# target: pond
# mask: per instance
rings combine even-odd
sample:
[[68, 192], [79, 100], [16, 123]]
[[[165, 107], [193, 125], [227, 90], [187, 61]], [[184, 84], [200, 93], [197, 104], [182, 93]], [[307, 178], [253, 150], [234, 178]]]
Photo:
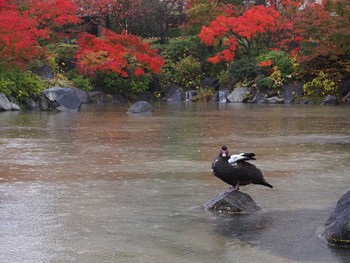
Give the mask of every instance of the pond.
[[[332, 248], [320, 237], [325, 223], [339, 199], [349, 188], [350, 132], [349, 107], [341, 107], [196, 103], [172, 104], [155, 104], [155, 113], [147, 116], [126, 114], [129, 105], [85, 105], [81, 112], [6, 112], [0, 113], [0, 262], [22, 263], [57, 262], [119, 262], [147, 263], [166, 262], [220, 262], [350, 262], [350, 251]], [[243, 186], [240, 190], [248, 194], [263, 208], [257, 213], [235, 216], [204, 211], [202, 205], [221, 192], [228, 189], [227, 185], [212, 175], [210, 167], [222, 144], [227, 144], [231, 153], [249, 151], [257, 153], [256, 165], [263, 171], [265, 179], [273, 185], [273, 189], [258, 185]]]

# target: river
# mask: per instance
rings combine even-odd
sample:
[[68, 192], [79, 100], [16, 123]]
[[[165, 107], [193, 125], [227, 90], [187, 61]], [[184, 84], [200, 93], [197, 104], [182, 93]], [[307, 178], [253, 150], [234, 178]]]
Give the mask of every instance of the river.
[[[325, 223], [340, 197], [349, 189], [350, 145], [350, 108], [344, 107], [196, 103], [172, 104], [155, 104], [155, 112], [151, 115], [127, 115], [128, 105], [85, 105], [80, 112], [2, 112], [0, 116], [0, 262], [11, 263], [67, 262], [92, 263], [129, 262], [135, 263], [254, 262], [284, 263], [303, 262], [350, 262], [350, 251], [332, 248], [320, 237]], [[241, 191], [248, 193], [262, 208], [258, 213], [231, 216], [204, 211], [202, 205], [219, 193], [227, 189], [227, 185], [211, 174], [210, 166], [223, 144], [227, 144], [231, 153], [249, 151], [257, 153], [256, 165], [263, 171], [265, 179], [273, 185], [273, 189], [258, 185], [241, 186]]]

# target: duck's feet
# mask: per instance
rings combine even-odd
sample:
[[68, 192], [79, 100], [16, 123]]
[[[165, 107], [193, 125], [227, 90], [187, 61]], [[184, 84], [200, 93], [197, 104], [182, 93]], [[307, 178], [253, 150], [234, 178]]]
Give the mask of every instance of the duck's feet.
[[237, 186], [231, 186], [229, 189], [230, 192], [235, 191], [239, 191], [239, 185], [235, 185]]

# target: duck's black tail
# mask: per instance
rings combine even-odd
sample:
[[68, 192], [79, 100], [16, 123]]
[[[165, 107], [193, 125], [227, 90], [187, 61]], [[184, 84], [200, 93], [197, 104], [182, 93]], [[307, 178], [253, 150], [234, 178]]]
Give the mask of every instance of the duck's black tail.
[[265, 181], [262, 181], [261, 184], [262, 185], [266, 186], [272, 189], [273, 187], [273, 186]]

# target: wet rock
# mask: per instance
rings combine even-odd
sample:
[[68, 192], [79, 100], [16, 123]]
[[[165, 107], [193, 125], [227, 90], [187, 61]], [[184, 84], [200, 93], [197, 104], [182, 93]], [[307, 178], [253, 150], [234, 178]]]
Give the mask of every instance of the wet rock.
[[251, 98], [254, 96], [254, 88], [250, 87], [238, 87], [234, 89], [231, 94], [228, 95], [227, 98], [230, 102], [238, 103], [242, 103], [246, 102]]
[[267, 98], [266, 101], [267, 103], [276, 104], [283, 104], [284, 102], [284, 98], [281, 98], [277, 96], [272, 96], [274, 97]]
[[166, 92], [164, 97], [163, 100], [167, 102], [179, 102], [183, 100], [183, 93], [180, 85], [176, 83], [171, 83], [169, 87]]
[[238, 191], [229, 191], [229, 190], [219, 194], [211, 200], [207, 202], [204, 206], [205, 211], [206, 210], [219, 212], [234, 213], [249, 213], [257, 211], [261, 209], [261, 208], [248, 194]]
[[87, 103], [89, 100], [88, 94], [84, 91], [77, 88], [70, 88], [54, 87], [43, 91], [41, 95], [40, 108], [45, 111], [55, 110], [62, 111], [76, 111], [80, 110], [82, 103]]
[[229, 94], [229, 91], [227, 90], [218, 90], [217, 94], [216, 101], [220, 103], [224, 103], [228, 102], [228, 99], [227, 98]]
[[350, 189], [340, 198], [337, 204], [335, 209], [327, 221], [325, 225], [326, 229], [322, 236], [327, 240], [329, 244], [336, 246], [343, 246], [350, 247]]
[[33, 72], [39, 76], [40, 78], [45, 79], [52, 79], [54, 76], [54, 74], [51, 66], [46, 64], [47, 65], [44, 65], [38, 68], [33, 70]]
[[332, 95], [327, 95], [329, 96], [326, 96], [322, 102], [322, 105], [336, 105], [338, 104], [338, 100], [336, 96]]
[[284, 102], [287, 103], [291, 103], [296, 101], [297, 99], [298, 98], [303, 95], [303, 85], [300, 83], [295, 82], [297, 83], [292, 83], [288, 85], [283, 86], [281, 89], [281, 94], [284, 99]]
[[153, 107], [149, 102], [145, 101], [139, 101], [130, 106], [127, 112], [132, 114], [143, 113], [150, 113], [154, 111]]
[[5, 94], [1, 93], [0, 94], [0, 111], [12, 111], [10, 110], [16, 111], [20, 110], [20, 107], [16, 104], [11, 102]]

